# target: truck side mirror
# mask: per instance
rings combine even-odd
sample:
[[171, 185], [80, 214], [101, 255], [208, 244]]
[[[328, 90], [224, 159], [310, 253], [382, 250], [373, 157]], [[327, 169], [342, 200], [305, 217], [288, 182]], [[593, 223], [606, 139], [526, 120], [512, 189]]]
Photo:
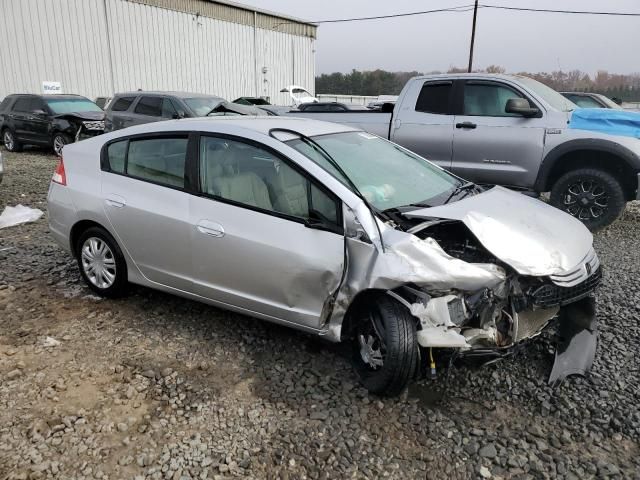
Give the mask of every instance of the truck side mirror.
[[181, 110], [176, 113], [173, 114], [173, 119], [182, 119], [186, 116], [184, 111]]
[[523, 98], [511, 98], [507, 100], [505, 108], [505, 112], [518, 115], [525, 117], [533, 117], [539, 114], [540, 110], [535, 107], [531, 107], [528, 100]]

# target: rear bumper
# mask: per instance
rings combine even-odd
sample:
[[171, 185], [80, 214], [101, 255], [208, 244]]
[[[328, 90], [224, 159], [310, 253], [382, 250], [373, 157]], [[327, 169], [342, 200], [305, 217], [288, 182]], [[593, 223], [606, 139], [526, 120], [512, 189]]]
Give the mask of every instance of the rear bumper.
[[76, 212], [72, 202], [68, 191], [65, 187], [51, 181], [49, 188], [47, 199], [48, 205], [48, 210], [49, 226], [50, 232], [55, 241], [67, 251], [71, 252], [70, 237], [71, 229], [75, 222]]

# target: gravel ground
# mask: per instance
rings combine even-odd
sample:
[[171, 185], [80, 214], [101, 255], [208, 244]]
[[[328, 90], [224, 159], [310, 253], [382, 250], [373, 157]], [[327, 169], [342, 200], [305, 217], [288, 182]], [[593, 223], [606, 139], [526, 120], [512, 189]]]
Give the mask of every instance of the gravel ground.
[[[596, 246], [606, 270], [598, 296], [600, 343], [590, 378], [571, 378], [554, 391], [544, 383], [553, 361], [552, 335], [545, 334], [513, 356], [489, 367], [456, 366], [435, 384], [430, 380], [419, 382], [399, 399], [381, 399], [370, 395], [356, 383], [344, 346], [329, 344], [304, 334], [139, 287], [123, 300], [100, 300], [84, 287], [73, 261], [49, 237], [46, 216], [36, 223], [0, 230], [0, 479], [82, 478], [86, 479], [321, 478], [640, 478], [639, 442], [640, 422], [638, 371], [640, 365], [639, 270], [640, 209], [631, 204], [621, 221], [596, 236]], [[18, 154], [4, 153], [7, 166], [4, 181], [0, 186], [0, 208], [20, 203], [46, 211], [46, 192], [56, 158], [37, 150]]]

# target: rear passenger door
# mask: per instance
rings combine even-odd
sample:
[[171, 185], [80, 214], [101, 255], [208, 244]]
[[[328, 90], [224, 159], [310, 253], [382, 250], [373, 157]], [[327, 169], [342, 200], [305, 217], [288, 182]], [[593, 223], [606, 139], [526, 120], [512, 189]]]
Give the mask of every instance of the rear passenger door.
[[101, 178], [104, 209], [118, 240], [119, 245], [129, 254], [138, 269], [148, 280], [188, 292], [192, 284], [190, 278], [191, 266], [188, 182], [185, 172], [189, 137], [183, 132], [174, 134], [168, 133], [160, 135], [141, 135], [111, 142], [103, 149]]
[[32, 140], [27, 124], [27, 118], [31, 110], [32, 100], [33, 96], [20, 96], [15, 102], [12, 109], [8, 115], [9, 119], [8, 126], [13, 130], [16, 137], [17, 138], [24, 141]]
[[177, 114], [171, 102], [168, 98], [160, 96], [146, 96], [142, 95], [133, 109], [133, 124], [140, 124], [147, 123], [175, 118]]
[[[452, 171], [461, 177], [478, 183], [525, 187], [532, 187], [538, 171], [543, 152], [545, 128], [542, 108], [539, 118], [529, 118], [504, 112], [509, 98], [528, 98], [525, 94], [513, 86], [502, 82], [481, 80], [468, 80], [464, 82], [462, 114], [455, 117], [455, 129], [453, 145]], [[529, 98], [530, 105], [539, 107]]]
[[405, 98], [417, 98], [416, 104], [407, 104], [403, 101], [395, 113], [392, 121], [390, 139], [395, 142], [433, 162], [446, 169], [451, 168], [454, 114], [453, 105], [453, 81], [428, 80], [422, 84], [418, 82], [413, 82], [412, 90], [408, 91]]
[[216, 302], [271, 320], [277, 319], [315, 329], [320, 328], [326, 301], [339, 287], [344, 267], [344, 239], [342, 231], [341, 201], [274, 151], [262, 145], [235, 138], [202, 135], [199, 144], [199, 195], [190, 198], [192, 263], [195, 292]]

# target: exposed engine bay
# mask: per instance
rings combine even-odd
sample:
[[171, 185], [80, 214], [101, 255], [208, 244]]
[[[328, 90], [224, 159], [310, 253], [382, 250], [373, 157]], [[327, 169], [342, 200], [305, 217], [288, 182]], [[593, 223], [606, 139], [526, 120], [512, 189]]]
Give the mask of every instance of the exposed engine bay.
[[559, 313], [561, 307], [586, 297], [599, 283], [601, 276], [599, 268], [584, 286], [572, 287], [561, 287], [541, 278], [520, 275], [489, 252], [461, 221], [431, 220], [412, 225], [407, 231], [424, 240], [428, 238], [435, 240], [446, 253], [465, 262], [482, 264], [489, 263], [498, 265], [506, 271], [506, 280], [495, 288], [483, 288], [473, 292], [467, 292], [451, 290], [439, 291], [411, 289], [415, 301], [410, 305], [411, 313], [420, 320], [419, 342], [422, 347], [451, 347], [464, 349], [479, 348], [499, 348], [510, 347], [525, 339], [535, 336]]

